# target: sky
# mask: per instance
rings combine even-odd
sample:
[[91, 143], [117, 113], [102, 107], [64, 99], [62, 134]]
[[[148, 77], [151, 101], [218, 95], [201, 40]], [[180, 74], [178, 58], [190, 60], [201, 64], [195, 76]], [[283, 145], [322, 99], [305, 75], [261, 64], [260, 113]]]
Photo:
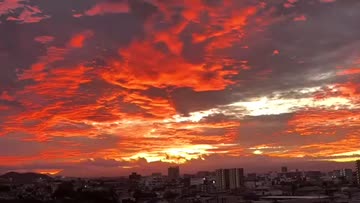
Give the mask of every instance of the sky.
[[164, 173], [169, 166], [180, 165], [182, 173], [230, 167], [244, 167], [246, 171], [261, 171], [278, 170], [282, 165], [305, 170], [319, 170], [353, 166], [352, 162], [360, 157], [360, 25], [360, 1], [356, 0], [92, 0], [0, 0], [0, 172], [25, 171], [72, 176], [108, 176], [127, 175], [134, 171], [146, 174], [159, 171]]

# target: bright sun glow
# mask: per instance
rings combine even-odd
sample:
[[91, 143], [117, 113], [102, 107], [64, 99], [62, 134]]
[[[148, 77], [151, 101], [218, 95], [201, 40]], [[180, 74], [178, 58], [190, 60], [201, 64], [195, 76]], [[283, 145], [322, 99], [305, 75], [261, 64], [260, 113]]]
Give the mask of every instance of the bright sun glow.
[[142, 158], [146, 160], [148, 162], [155, 162], [159, 161], [172, 163], [176, 163], [181, 164], [186, 162], [187, 161], [195, 159], [204, 159], [203, 155], [208, 155], [212, 153], [206, 150], [209, 150], [217, 148], [210, 145], [188, 145], [190, 146], [185, 146], [181, 148], [169, 148], [159, 152], [142, 152], [127, 158], [123, 159], [128, 161], [133, 160], [137, 160]]

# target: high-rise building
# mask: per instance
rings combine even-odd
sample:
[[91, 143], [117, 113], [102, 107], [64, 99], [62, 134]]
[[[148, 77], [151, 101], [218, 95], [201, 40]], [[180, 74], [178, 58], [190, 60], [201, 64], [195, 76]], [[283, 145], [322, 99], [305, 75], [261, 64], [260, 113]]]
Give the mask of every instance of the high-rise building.
[[168, 176], [169, 180], [177, 180], [180, 176], [180, 171], [179, 166], [175, 166], [173, 167], [169, 167], [168, 170]]
[[233, 169], [229, 169], [229, 178], [230, 186], [229, 184], [230, 189], [236, 189], [241, 187], [244, 183], [244, 172], [243, 168], [231, 168]]
[[286, 166], [282, 166], [284, 167], [281, 167], [281, 173], [287, 173], [288, 172], [288, 168]]
[[229, 169], [217, 169], [216, 172], [216, 185], [217, 189], [223, 191], [221, 190], [226, 190], [230, 189], [229, 174]]
[[232, 189], [236, 189], [241, 187], [244, 183], [244, 170], [241, 168], [234, 168], [230, 169], [220, 169], [216, 170], [216, 186], [218, 190], [222, 191]]
[[357, 184], [360, 185], [360, 160], [357, 160], [356, 163], [356, 170], [357, 180]]

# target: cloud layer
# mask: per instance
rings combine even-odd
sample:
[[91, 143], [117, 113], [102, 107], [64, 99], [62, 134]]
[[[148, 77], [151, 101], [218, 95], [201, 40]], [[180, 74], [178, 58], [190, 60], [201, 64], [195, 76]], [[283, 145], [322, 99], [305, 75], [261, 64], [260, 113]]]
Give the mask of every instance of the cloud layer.
[[3, 170], [28, 170], [76, 175], [76, 168], [89, 168], [89, 175], [98, 175], [104, 172], [112, 174], [126, 174], [133, 170], [142, 171], [150, 166], [157, 170], [161, 170], [170, 164], [181, 164], [188, 171], [216, 167], [213, 162], [231, 166], [235, 159], [239, 164], [254, 168], [257, 160], [272, 161], [274, 167], [282, 163], [318, 163], [322, 166], [334, 162], [350, 161], [360, 157], [360, 76], [359, 29], [358, 24], [360, 4], [357, 0], [341, 1], [318, 0], [236, 1], [187, 0], [170, 2], [159, 0], [115, 1], [111, 0], [91, 1], [77, 1], [65, 0], [60, 3], [49, 3], [36, 0], [5, 0], [0, 3], [0, 29], [6, 31], [0, 33], [0, 60], [2, 64], [0, 75], [0, 166]]

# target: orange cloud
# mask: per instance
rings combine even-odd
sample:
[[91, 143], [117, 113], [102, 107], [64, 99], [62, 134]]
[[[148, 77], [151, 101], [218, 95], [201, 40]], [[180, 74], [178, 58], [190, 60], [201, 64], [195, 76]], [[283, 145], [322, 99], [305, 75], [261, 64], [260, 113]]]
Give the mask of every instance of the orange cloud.
[[285, 150], [278, 152], [271, 152], [266, 155], [273, 157], [292, 158], [306, 158], [309, 160], [313, 159], [314, 160], [329, 160], [338, 158], [337, 154], [339, 154], [356, 151], [360, 148], [359, 141], [359, 137], [360, 133], [358, 131], [352, 135], [348, 135], [342, 139], [332, 142], [325, 143], [311, 144], [295, 147]]
[[[195, 33], [192, 35], [194, 43], [208, 42], [206, 49], [208, 55], [212, 55], [217, 50], [219, 50], [233, 46], [237, 42], [241, 42], [242, 38], [246, 36], [245, 29], [248, 24], [249, 18], [255, 15], [258, 11], [258, 7], [249, 7], [237, 10], [228, 11], [229, 8], [225, 6], [220, 8], [208, 8], [209, 15], [211, 16], [209, 24], [204, 25], [204, 31]], [[226, 12], [230, 12], [228, 16], [221, 15]], [[214, 27], [220, 27], [223, 29], [214, 29]]]
[[109, 83], [129, 89], [141, 90], [145, 90], [151, 87], [165, 88], [166, 87], [190, 87], [197, 91], [221, 90], [233, 82], [227, 78], [232, 75], [236, 75], [239, 71], [235, 70], [223, 70], [222, 64], [192, 64], [183, 59], [182, 57], [170, 54], [164, 53], [156, 49], [152, 43], [146, 42], [134, 42], [128, 48], [119, 50], [119, 55], [123, 57], [125, 61], [115, 61], [106, 69], [101, 74], [104, 80], [108, 81]]
[[[215, 155], [234, 156], [250, 156], [256, 149], [257, 154], [280, 157], [329, 156], [355, 149], [358, 145], [354, 144], [347, 148], [332, 142], [307, 144], [296, 143], [296, 146], [283, 146], [275, 148], [282, 143], [261, 144], [247, 150], [242, 147], [246, 141], [239, 140], [239, 129], [241, 121], [228, 118], [215, 122], [208, 121], [206, 117], [216, 113], [198, 116], [189, 112], [191, 119], [180, 120], [187, 115], [180, 115], [171, 96], [176, 90], [188, 88], [194, 94], [201, 92], [205, 94], [233, 88], [239, 85], [238, 76], [243, 73], [250, 73], [254, 69], [250, 65], [254, 59], [238, 59], [222, 54], [227, 49], [238, 45], [243, 48], [237, 51], [250, 52], [253, 47], [246, 39], [259, 30], [263, 33], [264, 27], [284, 17], [271, 18], [276, 9], [263, 10], [269, 5], [263, 3], [241, 6], [225, 1], [219, 6], [210, 6], [204, 1], [154, 1], [159, 10], [146, 19], [142, 36], [119, 48], [116, 56], [109, 57], [96, 53], [85, 60], [76, 58], [77, 54], [95, 34], [87, 30], [69, 36], [69, 41], [62, 46], [40, 46], [46, 48], [45, 54], [39, 57], [36, 62], [26, 69], [18, 72], [18, 80], [25, 86], [15, 92], [6, 90], [0, 95], [0, 99], [6, 101], [6, 106], [0, 103], [0, 111], [9, 111], [13, 109], [7, 105], [16, 100], [24, 111], [17, 111], [7, 117], [1, 129], [7, 136], [23, 134], [22, 141], [47, 143], [60, 138], [77, 138], [84, 137], [101, 139], [103, 135], [111, 135], [121, 140], [110, 148], [89, 151], [71, 150], [66, 151], [52, 148], [32, 156], [0, 156], [0, 160], [12, 164], [29, 163], [40, 159], [78, 162], [85, 157], [91, 159], [102, 158], [133, 162], [140, 160], [151, 162], [183, 163]], [[287, 136], [320, 136], [335, 137], [346, 131], [339, 139], [343, 146], [357, 140], [360, 115], [358, 110], [341, 108], [337, 110], [315, 109], [305, 109], [306, 103], [303, 110], [296, 112], [287, 125]], [[334, 96], [346, 98], [352, 101], [353, 106], [359, 105], [359, 85], [350, 78], [348, 82], [337, 84], [317, 92], [313, 96], [318, 100]], [[128, 3], [103, 2], [97, 4], [84, 14], [90, 16], [118, 13], [128, 13], [130, 9]], [[259, 81], [265, 79], [275, 71], [268, 66], [252, 74], [253, 80]], [[293, 107], [285, 99], [279, 102], [274, 99], [273, 103], [263, 103], [265, 111], [271, 105], [279, 109], [283, 105], [287, 112]], [[188, 50], [193, 47], [201, 46], [201, 50], [196, 61], [187, 56]], [[55, 39], [50, 36], [38, 36], [33, 40], [47, 45]], [[338, 73], [348, 78], [358, 73], [357, 68], [351, 68]], [[64, 146], [80, 147], [82, 143], [63, 141]], [[296, 6], [297, 0], [288, 0], [283, 6], [288, 8]], [[280, 55], [280, 50], [266, 51], [268, 55]], [[248, 101], [249, 105], [257, 110], [259, 103]], [[101, 64], [91, 61], [99, 57], [105, 61]], [[57, 170], [38, 170], [44, 173], [56, 173]], [[306, 20], [306, 16], [298, 16], [292, 20]], [[159, 91], [161, 96], [154, 96], [150, 91]], [[230, 97], [238, 97], [238, 92], [231, 92]], [[230, 106], [226, 104], [222, 107], [212, 107], [220, 110]], [[292, 19], [294, 14], [285, 17]], [[251, 115], [250, 111], [241, 113]], [[82, 18], [82, 14], [73, 14]], [[255, 132], [256, 137], [262, 132]], [[174, 16], [180, 17], [174, 21]], [[270, 137], [276, 133], [269, 133]]]
[[311, 135], [315, 136], [322, 135], [329, 135], [327, 136], [335, 135], [339, 130], [344, 129], [355, 129], [360, 127], [360, 115], [358, 110], [337, 110], [331, 111], [316, 109], [312, 109], [314, 110], [310, 110], [297, 113], [296, 114], [293, 119], [289, 121], [290, 133], [298, 133], [301, 135]]
[[62, 169], [38, 169], [34, 171], [37, 173], [49, 175], [56, 175], [63, 171]]
[[72, 151], [66, 150], [68, 151], [62, 150], [47, 150], [49, 151], [38, 153], [40, 154], [25, 156], [0, 156], [0, 160], [1, 166], [4, 162], [5, 163], [9, 166], [23, 165], [32, 163], [32, 162], [40, 160], [45, 161], [63, 161], [75, 162], [76, 159], [79, 159], [80, 152], [78, 151]]
[[360, 74], [360, 68], [350, 68], [345, 70], [344, 70], [338, 73], [338, 75], [349, 75]]

